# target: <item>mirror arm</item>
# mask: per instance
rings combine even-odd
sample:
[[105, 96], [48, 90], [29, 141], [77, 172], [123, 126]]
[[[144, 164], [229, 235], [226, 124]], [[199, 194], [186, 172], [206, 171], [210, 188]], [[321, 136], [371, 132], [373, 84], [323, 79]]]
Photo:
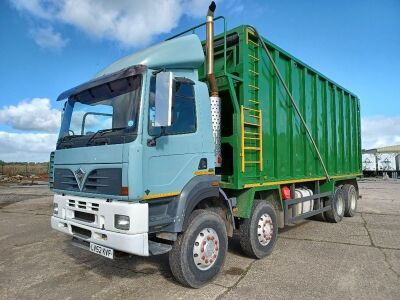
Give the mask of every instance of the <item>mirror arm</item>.
[[165, 131], [165, 127], [163, 126], [161, 127], [160, 128], [160, 134], [156, 136], [154, 136], [154, 137], [147, 140], [147, 146], [152, 147], [156, 146], [157, 142], [157, 139], [161, 137], [166, 135]]
[[164, 72], [167, 70], [164, 68], [160, 69], [159, 69], [152, 72], [153, 75], [157, 75], [159, 73]]

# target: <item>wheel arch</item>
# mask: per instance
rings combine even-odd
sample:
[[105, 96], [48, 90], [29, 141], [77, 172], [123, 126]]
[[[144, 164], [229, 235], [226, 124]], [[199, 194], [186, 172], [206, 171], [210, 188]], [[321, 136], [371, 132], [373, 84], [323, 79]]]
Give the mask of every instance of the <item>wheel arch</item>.
[[176, 225], [176, 231], [181, 232], [186, 230], [189, 218], [192, 212], [197, 209], [208, 209], [212, 210], [220, 215], [224, 221], [228, 235], [232, 236], [235, 228], [232, 207], [232, 203], [225, 193], [215, 182], [219, 182], [219, 177], [215, 176], [197, 176], [186, 185], [181, 194], [178, 201], [179, 203], [177, 213], [181, 216]]
[[277, 186], [259, 187], [251, 188], [243, 191], [237, 195], [237, 209], [235, 212], [235, 216], [241, 218], [248, 219], [251, 215], [254, 203], [254, 200], [264, 200], [271, 203], [277, 211], [283, 211], [283, 205], [281, 196], [280, 191], [280, 185], [275, 185]]

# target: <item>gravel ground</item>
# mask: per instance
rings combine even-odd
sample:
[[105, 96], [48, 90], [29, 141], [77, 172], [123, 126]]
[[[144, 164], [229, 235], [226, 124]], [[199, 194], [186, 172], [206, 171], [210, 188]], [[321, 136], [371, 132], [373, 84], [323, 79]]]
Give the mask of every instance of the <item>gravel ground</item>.
[[281, 230], [276, 248], [270, 257], [260, 260], [249, 259], [242, 254], [237, 239], [229, 240], [229, 251], [223, 271], [213, 283], [199, 290], [184, 288], [173, 280], [166, 255], [146, 258], [125, 256], [115, 260], [109, 260], [72, 246], [68, 237], [51, 230], [49, 220], [52, 204], [52, 197], [46, 185], [28, 186], [0, 186], [0, 299], [81, 299], [85, 298], [108, 299], [112, 298], [215, 299], [245, 298], [250, 299], [305, 299], [316, 298], [375, 299], [400, 299], [400, 181], [365, 180], [359, 182], [362, 198], [359, 203], [357, 216], [346, 218], [338, 224], [307, 220], [297, 225]]

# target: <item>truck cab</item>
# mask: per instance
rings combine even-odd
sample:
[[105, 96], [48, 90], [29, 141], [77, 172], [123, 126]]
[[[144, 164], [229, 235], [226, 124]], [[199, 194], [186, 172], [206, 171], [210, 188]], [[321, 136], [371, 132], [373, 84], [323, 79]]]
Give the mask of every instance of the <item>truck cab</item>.
[[197, 68], [205, 59], [198, 36], [190, 35], [181, 38], [168, 41], [139, 53], [126, 57], [103, 70], [93, 80], [60, 94], [59, 101], [66, 99], [61, 127], [53, 164], [54, 215], [51, 220], [53, 228], [90, 243], [95, 243], [128, 253], [146, 256], [168, 250], [171, 246], [153, 242], [154, 247], [149, 246], [149, 236], [161, 232], [176, 233], [182, 230], [187, 208], [196, 205], [202, 194], [218, 197], [218, 177], [214, 174], [214, 145], [211, 123], [211, 112], [207, 85], [198, 80]]

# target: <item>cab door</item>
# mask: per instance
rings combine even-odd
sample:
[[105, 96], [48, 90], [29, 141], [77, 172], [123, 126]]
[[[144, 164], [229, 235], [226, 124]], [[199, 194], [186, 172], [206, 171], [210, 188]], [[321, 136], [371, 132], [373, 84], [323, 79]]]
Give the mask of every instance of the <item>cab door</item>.
[[143, 128], [143, 185], [145, 198], [155, 198], [163, 196], [174, 195], [179, 194], [185, 185], [195, 174], [199, 167], [199, 162], [204, 155], [202, 155], [202, 136], [199, 127], [199, 112], [196, 106], [196, 86], [193, 81], [182, 78], [179, 79], [175, 78], [175, 91], [172, 106], [172, 125], [164, 128], [162, 135], [160, 127], [154, 127], [155, 107], [155, 75], [150, 78], [148, 99], [147, 116], [147, 122], [143, 122], [145, 126]]

